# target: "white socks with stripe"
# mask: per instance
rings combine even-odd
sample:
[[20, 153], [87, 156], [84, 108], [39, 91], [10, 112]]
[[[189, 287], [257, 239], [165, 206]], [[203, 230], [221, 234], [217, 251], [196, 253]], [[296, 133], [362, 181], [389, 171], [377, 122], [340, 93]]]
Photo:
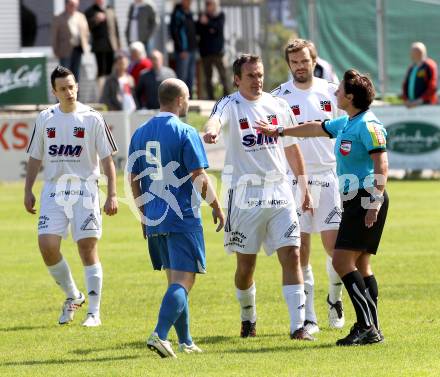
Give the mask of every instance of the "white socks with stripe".
[[85, 278], [89, 301], [88, 306], [88, 313], [94, 314], [99, 317], [100, 304], [103, 278], [103, 273], [101, 263], [97, 263], [90, 266], [84, 266]]
[[251, 287], [245, 290], [236, 289], [236, 296], [240, 304], [241, 310], [241, 321], [249, 321], [255, 323], [257, 318], [256, 309], [256, 287], [254, 282]]
[[283, 294], [288, 307], [289, 314], [290, 318], [290, 329], [291, 333], [300, 328], [304, 327], [305, 315], [305, 301], [304, 284], [298, 284], [294, 285], [286, 285], [282, 287]]
[[47, 266], [49, 272], [56, 282], [61, 288], [64, 292], [67, 298], [73, 298], [71, 299], [79, 298], [80, 293], [74, 281], [68, 264], [66, 260], [62, 257], [61, 261], [56, 264], [51, 266]]

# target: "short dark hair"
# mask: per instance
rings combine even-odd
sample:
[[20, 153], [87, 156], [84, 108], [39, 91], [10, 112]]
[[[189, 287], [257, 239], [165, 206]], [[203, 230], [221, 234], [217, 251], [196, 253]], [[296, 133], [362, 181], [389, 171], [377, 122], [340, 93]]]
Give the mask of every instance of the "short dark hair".
[[368, 108], [374, 100], [375, 95], [375, 91], [374, 86], [370, 78], [366, 75], [364, 75], [353, 69], [350, 69], [345, 72], [343, 77], [345, 94], [352, 94], [353, 98], [352, 103], [355, 108], [363, 110]]
[[51, 74], [51, 84], [53, 89], [55, 89], [55, 80], [58, 78], [63, 78], [68, 76], [71, 75], [74, 77], [75, 83], [76, 81], [76, 79], [72, 71], [67, 68], [60, 65], [58, 65], [53, 71]]
[[258, 63], [262, 63], [262, 60], [260, 56], [251, 54], [242, 54], [234, 61], [233, 66], [233, 74], [241, 78], [241, 69], [244, 64], [249, 63], [253, 64]]
[[159, 86], [158, 90], [158, 94], [159, 104], [162, 106], [166, 106], [171, 105], [179, 97], [185, 94], [183, 89], [181, 85], [176, 82], [172, 80], [164, 80]]
[[315, 62], [317, 58], [317, 53], [316, 49], [314, 45], [311, 41], [298, 38], [290, 41], [288, 43], [285, 48], [285, 59], [288, 64], [289, 62], [289, 56], [287, 56], [291, 53], [294, 53], [300, 51], [305, 48], [309, 50], [312, 61]]

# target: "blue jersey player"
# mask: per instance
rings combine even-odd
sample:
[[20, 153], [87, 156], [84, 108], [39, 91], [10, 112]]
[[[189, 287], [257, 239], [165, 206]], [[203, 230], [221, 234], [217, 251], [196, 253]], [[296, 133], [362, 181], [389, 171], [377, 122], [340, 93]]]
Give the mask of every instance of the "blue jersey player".
[[132, 192], [137, 206], [141, 212], [144, 235], [148, 240], [148, 246], [153, 268], [157, 270], [165, 269], [169, 284], [160, 308], [157, 325], [147, 342], [147, 347], [162, 357], [176, 357], [170, 343], [167, 339], [169, 331], [174, 325], [179, 341], [178, 351], [189, 353], [202, 351], [193, 343], [189, 329], [189, 310], [187, 296], [195, 281], [195, 273], [205, 273], [205, 250], [200, 211], [201, 198], [205, 199], [212, 208], [214, 223], [218, 224], [217, 231], [221, 230], [224, 224], [224, 215], [214, 190], [205, 171], [208, 166], [205, 151], [197, 131], [192, 127], [182, 122], [179, 117], [187, 114], [189, 93], [186, 83], [177, 79], [166, 79], [159, 88], [160, 113], [136, 130], [131, 140], [129, 150], [128, 171]]

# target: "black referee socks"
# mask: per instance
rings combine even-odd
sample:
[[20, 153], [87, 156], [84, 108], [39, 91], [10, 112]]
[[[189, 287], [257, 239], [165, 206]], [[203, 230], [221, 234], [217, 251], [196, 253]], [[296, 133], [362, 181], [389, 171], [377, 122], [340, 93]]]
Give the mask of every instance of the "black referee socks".
[[361, 328], [369, 328], [373, 323], [371, 316], [370, 310], [366, 293], [366, 286], [364, 280], [358, 269], [345, 275], [342, 280], [351, 300], [355, 310], [358, 324]]

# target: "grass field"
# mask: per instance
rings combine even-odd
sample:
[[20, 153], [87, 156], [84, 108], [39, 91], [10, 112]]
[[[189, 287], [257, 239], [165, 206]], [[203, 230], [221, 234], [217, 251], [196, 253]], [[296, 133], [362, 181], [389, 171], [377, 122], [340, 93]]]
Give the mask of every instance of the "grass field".
[[[154, 327], [159, 306], [166, 284], [162, 273], [152, 271], [138, 224], [126, 205], [121, 202], [119, 215], [104, 219], [104, 235], [99, 245], [104, 271], [104, 286], [102, 308], [103, 327], [86, 329], [80, 326], [86, 310], [80, 310], [73, 324], [61, 328], [57, 322], [63, 295], [47, 273], [37, 249], [36, 216], [27, 215], [22, 205], [22, 184], [0, 184], [0, 243], [1, 251], [0, 298], [0, 376], [302, 376], [440, 376], [440, 198], [439, 181], [417, 182], [390, 182], [388, 189], [390, 196], [390, 212], [379, 254], [372, 262], [379, 281], [381, 322], [386, 339], [385, 344], [355, 348], [337, 348], [334, 344], [336, 339], [346, 334], [355, 316], [345, 295], [347, 326], [342, 332], [327, 329], [325, 258], [321, 246], [314, 240], [313, 262], [316, 285], [316, 306], [322, 329], [316, 342], [307, 344], [291, 341], [288, 336], [288, 316], [280, 285], [280, 270], [276, 257], [260, 257], [256, 271], [258, 318], [258, 338], [241, 340], [238, 336], [240, 323], [233, 282], [235, 258], [227, 256], [223, 251], [221, 234], [216, 234], [205, 207], [205, 233], [207, 248], [208, 274], [199, 277], [190, 297], [193, 338], [206, 353], [199, 355], [180, 355], [178, 360], [161, 359], [146, 349], [145, 340]], [[74, 244], [70, 238], [63, 242], [63, 251], [71, 266], [80, 289], [84, 289], [83, 272]], [[121, 176], [119, 195], [124, 197]], [[173, 330], [170, 338], [175, 344], [176, 338]]]

